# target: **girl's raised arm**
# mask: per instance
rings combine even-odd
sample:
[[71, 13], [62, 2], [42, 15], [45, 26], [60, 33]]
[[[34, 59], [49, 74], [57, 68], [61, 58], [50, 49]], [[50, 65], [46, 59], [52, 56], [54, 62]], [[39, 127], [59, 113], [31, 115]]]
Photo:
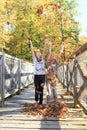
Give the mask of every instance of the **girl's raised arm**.
[[31, 39], [29, 42], [32, 55], [34, 58], [35, 55], [32, 42]]
[[45, 59], [46, 51], [46, 41], [44, 44], [43, 54], [42, 54]]

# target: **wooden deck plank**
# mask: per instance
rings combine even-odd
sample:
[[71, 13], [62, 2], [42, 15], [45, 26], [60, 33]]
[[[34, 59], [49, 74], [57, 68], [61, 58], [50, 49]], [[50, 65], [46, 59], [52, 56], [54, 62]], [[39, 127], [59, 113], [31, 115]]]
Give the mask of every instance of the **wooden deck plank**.
[[61, 128], [60, 125], [48, 125], [44, 124], [46, 125], [38, 124], [40, 125], [36, 124], [35, 125], [33, 124], [34, 125], [30, 124], [25, 124], [27, 125], [23, 124], [18, 124], [14, 125], [16, 124], [12, 125], [14, 124], [9, 124], [9, 127], [8, 124], [6, 125], [7, 124], [3, 125], [4, 124], [0, 125], [0, 128], [1, 126], [0, 130], [1, 130], [2, 127], [3, 128], [6, 130], [8, 128], [14, 129], [12, 128], [19, 129], [24, 129], [22, 128], [27, 129], [44, 129], [48, 130], [48, 127], [50, 129], [54, 129], [52, 130], [57, 129], [62, 128], [60, 129], [64, 128], [68, 128], [66, 129], [70, 128], [73, 129], [78, 128], [78, 130], [81, 129], [86, 129], [87, 130], [87, 126], [75, 125], [67, 124], [69, 125], [65, 124], [67, 125], [61, 125]]
[[65, 121], [34, 121], [30, 120], [32, 121], [28, 120], [30, 121], [26, 120], [28, 121], [24, 120], [16, 120], [10, 119], [12, 120], [0, 120], [0, 126], [3, 122], [4, 126], [6, 124], [10, 125], [8, 124], [14, 124], [12, 125], [16, 124], [14, 125], [19, 124], [20, 125], [21, 124], [28, 125], [26, 124], [31, 124], [31, 123], [36, 125], [36, 124], [40, 125], [40, 124], [44, 125], [48, 124], [49, 125], [58, 125], [56, 124], [63, 125], [69, 125], [67, 124], [75, 125], [79, 125], [80, 127], [80, 125], [84, 126], [82, 125], [87, 126], [86, 122], [87, 124], [87, 119], [86, 121], [82, 120], [84, 121], [80, 120], [82, 121], [76, 121], [78, 122], [74, 121], [67, 121], [69, 122]]

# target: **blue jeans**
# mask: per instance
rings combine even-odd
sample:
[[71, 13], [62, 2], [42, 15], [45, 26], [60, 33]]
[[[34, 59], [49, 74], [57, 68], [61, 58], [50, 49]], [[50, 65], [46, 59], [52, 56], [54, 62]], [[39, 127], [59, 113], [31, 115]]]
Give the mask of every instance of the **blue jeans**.
[[57, 98], [57, 94], [56, 89], [57, 83], [55, 78], [55, 81], [52, 82], [50, 78], [49, 80], [46, 76], [46, 80], [47, 92], [50, 97], [51, 93], [51, 90], [53, 94], [53, 98]]

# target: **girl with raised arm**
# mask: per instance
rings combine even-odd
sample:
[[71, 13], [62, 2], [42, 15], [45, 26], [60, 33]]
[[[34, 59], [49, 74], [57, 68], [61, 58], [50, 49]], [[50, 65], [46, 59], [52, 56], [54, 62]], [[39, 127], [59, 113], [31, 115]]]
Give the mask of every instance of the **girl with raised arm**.
[[30, 41], [29, 41], [32, 54], [33, 58], [34, 68], [34, 78], [35, 92], [35, 100], [38, 105], [38, 100], [40, 105], [41, 104], [43, 103], [43, 92], [45, 81], [45, 58], [44, 60], [45, 56], [45, 52], [46, 44], [45, 42], [44, 47], [43, 53], [42, 55], [39, 49], [35, 52], [34, 51], [32, 43], [31, 39]]
[[51, 94], [51, 89], [52, 91], [54, 102], [57, 102], [57, 87], [56, 89], [57, 85], [57, 80], [58, 66], [58, 62], [55, 55], [53, 55], [51, 49], [52, 51], [52, 43], [51, 42], [47, 43], [49, 44], [49, 54], [47, 60], [47, 64], [46, 79], [47, 93], [47, 103], [48, 105]]

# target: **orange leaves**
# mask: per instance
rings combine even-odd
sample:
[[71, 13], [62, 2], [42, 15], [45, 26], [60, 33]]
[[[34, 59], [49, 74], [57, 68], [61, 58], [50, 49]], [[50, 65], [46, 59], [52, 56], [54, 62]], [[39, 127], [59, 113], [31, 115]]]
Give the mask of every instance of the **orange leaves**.
[[76, 36], [76, 34], [72, 32], [71, 35], [74, 39]]
[[40, 6], [37, 10], [38, 15], [41, 15], [43, 12], [43, 6]]
[[44, 83], [40, 83], [42, 84], [39, 86], [44, 87]]
[[43, 92], [41, 92], [37, 90], [36, 89], [36, 93], [41, 94]]
[[56, 102], [55, 105], [52, 101], [51, 104], [48, 105], [48, 107], [46, 107], [46, 104], [42, 105], [42, 106], [34, 104], [35, 103], [29, 103], [24, 105], [23, 112], [28, 115], [37, 116], [43, 116], [45, 120], [46, 119], [47, 119], [52, 116], [59, 118], [60, 117], [64, 117], [65, 114], [68, 110], [68, 108], [66, 107], [67, 106], [59, 102]]
[[53, 10], [56, 10], [61, 8], [60, 4], [56, 5], [57, 4], [53, 4], [52, 7]]
[[64, 99], [63, 95], [60, 95], [62, 100], [63, 99]]
[[82, 109], [81, 109], [76, 111], [79, 113], [83, 111]]
[[3, 117], [2, 120], [6, 120], [6, 117]]
[[71, 94], [70, 90], [69, 92], [65, 92], [65, 95], [71, 95]]
[[61, 7], [61, 5], [59, 3], [58, 5], [53, 3], [54, 4], [50, 3], [51, 4], [47, 3], [49, 4], [44, 4], [43, 6], [41, 5], [37, 10], [37, 12], [40, 16], [43, 12], [43, 9], [48, 9], [50, 7], [53, 11], [56, 10], [60, 9]]
[[67, 65], [69, 64], [69, 61], [64, 61], [64, 64]]
[[61, 5], [59, 3], [57, 7], [59, 10], [61, 7]]
[[55, 90], [56, 90], [56, 86], [53, 86], [52, 89]]

